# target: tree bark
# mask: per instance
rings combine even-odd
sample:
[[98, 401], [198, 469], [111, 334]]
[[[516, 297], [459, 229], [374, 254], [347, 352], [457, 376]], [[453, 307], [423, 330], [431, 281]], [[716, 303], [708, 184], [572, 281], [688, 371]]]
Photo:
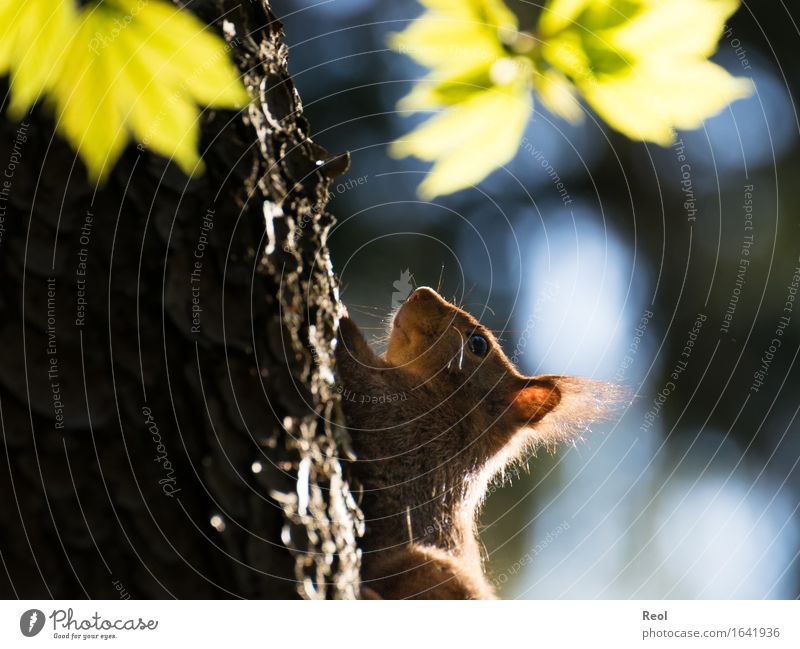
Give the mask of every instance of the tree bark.
[[330, 180], [347, 168], [347, 155], [331, 156], [310, 140], [299, 98], [288, 73], [281, 27], [266, 1], [206, 0], [186, 4], [226, 38], [254, 102], [240, 114], [205, 111], [201, 144], [207, 171], [190, 181], [174, 166], [141, 147], [130, 146], [104, 187], [91, 187], [75, 154], [55, 133], [50, 112], [38, 107], [22, 125], [2, 121], [0, 172], [9, 183], [5, 210], [0, 209], [0, 310], [0, 422], [4, 458], [0, 462], [1, 552], [0, 593], [6, 597], [45, 598], [184, 597], [356, 598], [359, 566], [357, 541], [364, 524], [340, 456], [348, 447], [334, 381], [333, 338], [341, 307], [325, 240], [334, 218], [325, 211]]

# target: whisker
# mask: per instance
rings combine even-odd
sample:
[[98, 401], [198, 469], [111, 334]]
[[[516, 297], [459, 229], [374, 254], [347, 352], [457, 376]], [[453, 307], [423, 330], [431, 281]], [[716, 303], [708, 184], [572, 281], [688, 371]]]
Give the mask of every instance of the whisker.
[[464, 295], [462, 301], [467, 299], [474, 289], [478, 283], [474, 282], [471, 287]]
[[443, 279], [443, 274], [445, 266], [443, 263], [440, 270], [440, 274], [437, 285], [437, 290], [436, 288], [437, 293], [440, 293], [442, 285]]
[[[463, 368], [464, 352], [464, 348], [465, 344], [463, 335], [460, 330], [453, 325], [451, 325], [451, 329], [455, 331], [458, 335], [461, 341], [459, 359], [458, 364], [458, 368], [460, 372]], [[451, 366], [453, 358], [451, 358], [447, 366], [449, 370]]]
[[381, 307], [374, 305], [368, 305], [360, 304], [348, 303], [350, 306], [368, 309], [379, 310], [385, 310]]
[[492, 316], [496, 316], [495, 311], [490, 307], [486, 304], [476, 303], [468, 303], [459, 307], [468, 311], [468, 307], [474, 306], [483, 309], [488, 310]]
[[377, 318], [381, 319], [382, 318], [381, 314], [373, 313], [359, 309], [360, 308], [355, 308], [351, 306], [350, 310], [363, 316], [373, 318]]

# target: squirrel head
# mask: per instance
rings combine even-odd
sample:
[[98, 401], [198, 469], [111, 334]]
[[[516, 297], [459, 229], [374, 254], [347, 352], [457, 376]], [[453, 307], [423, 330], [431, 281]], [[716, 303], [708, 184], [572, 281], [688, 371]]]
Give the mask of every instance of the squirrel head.
[[[337, 349], [337, 363], [346, 390], [344, 404], [358, 461], [356, 467], [369, 498], [368, 515], [384, 530], [396, 527], [393, 516], [404, 516], [410, 507], [414, 537], [434, 528], [441, 537], [436, 544], [451, 548], [471, 537], [474, 513], [487, 490], [489, 480], [527, 452], [543, 445], [550, 447], [579, 438], [592, 422], [601, 419], [622, 394], [604, 382], [555, 375], [525, 376], [508, 359], [494, 335], [467, 312], [443, 299], [436, 291], [423, 286], [412, 292], [393, 317], [387, 350], [382, 359], [375, 356], [349, 319], [340, 326], [343, 343]], [[402, 399], [362, 398], [382, 393], [402, 393]], [[451, 531], [435, 522], [459, 519]]]
[[[561, 392], [565, 386], [568, 394], [576, 392], [580, 383], [583, 389], [591, 387], [593, 392], [601, 384], [553, 376], [528, 377], [521, 374], [506, 356], [494, 335], [470, 314], [447, 301], [431, 288], [421, 287], [413, 292], [394, 315], [385, 360], [389, 365], [413, 375], [420, 389], [437, 387], [437, 392], [458, 393], [465, 403], [478, 406], [486, 431], [496, 428], [517, 429], [530, 428], [558, 408], [563, 398], [571, 396]], [[557, 441], [537, 435], [544, 442]]]

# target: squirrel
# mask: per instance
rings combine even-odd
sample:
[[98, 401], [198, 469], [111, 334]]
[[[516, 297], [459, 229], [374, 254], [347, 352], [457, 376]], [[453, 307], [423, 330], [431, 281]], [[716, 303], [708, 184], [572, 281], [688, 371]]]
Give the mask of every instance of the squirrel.
[[476, 516], [489, 485], [511, 464], [542, 445], [553, 449], [559, 442], [576, 440], [594, 420], [602, 419], [619, 395], [615, 388], [602, 382], [555, 375], [524, 377], [507, 358], [493, 334], [470, 314], [447, 301], [431, 288], [421, 287], [413, 291], [392, 317], [387, 351], [381, 357], [372, 350], [356, 324], [346, 315], [340, 319], [336, 352], [337, 380], [355, 456], [351, 470], [364, 490], [361, 503], [367, 526], [362, 542], [362, 597], [390, 599], [491, 599], [497, 596], [483, 572], [481, 550], [477, 535]]

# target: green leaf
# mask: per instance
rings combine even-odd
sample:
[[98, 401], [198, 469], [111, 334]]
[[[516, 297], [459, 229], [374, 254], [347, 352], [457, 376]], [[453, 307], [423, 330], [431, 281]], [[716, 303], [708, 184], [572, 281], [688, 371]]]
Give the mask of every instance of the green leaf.
[[204, 169], [198, 153], [200, 106], [241, 109], [250, 101], [224, 42], [194, 15], [163, 0], [105, 0], [100, 3], [88, 3], [78, 13], [72, 0], [25, 0], [0, 0], [0, 73], [12, 74], [10, 115], [18, 118], [45, 92], [56, 111], [57, 128], [80, 154], [93, 181], [104, 181], [131, 137], [167, 158], [173, 159], [189, 175]]
[[715, 50], [727, 20], [738, 7], [738, 0], [585, 0], [580, 3], [554, 0], [542, 17], [548, 36], [542, 49], [542, 61], [568, 78], [591, 106], [609, 125], [632, 138], [668, 145], [675, 139], [675, 129], [693, 129], [734, 101], [753, 93], [750, 79], [735, 78], [707, 59]]
[[457, 75], [479, 66], [485, 65], [505, 54], [495, 30], [473, 17], [457, 17], [427, 11], [402, 32], [390, 36], [389, 43], [396, 50], [410, 56], [419, 63], [429, 68], [437, 70], [440, 74]]
[[583, 118], [580, 96], [612, 127], [632, 138], [670, 145], [677, 129], [693, 129], [737, 99], [750, 95], [753, 89], [750, 79], [734, 77], [708, 59], [716, 47], [726, 22], [739, 6], [739, 0], [550, 0], [544, 8], [534, 34], [518, 34], [516, 18], [499, 0], [421, 0], [428, 10], [392, 40], [393, 45], [430, 69], [428, 73], [399, 104], [400, 109], [415, 111], [446, 108], [441, 113], [390, 147], [393, 156], [412, 155], [435, 164], [419, 192], [427, 198], [472, 185], [512, 158], [533, 105], [528, 91], [532, 86], [548, 110], [574, 123]]
[[439, 195], [450, 193], [477, 183], [495, 169], [509, 162], [516, 154], [522, 134], [532, 111], [532, 99], [527, 87], [522, 83], [496, 87], [477, 93], [462, 103], [448, 109], [425, 123], [406, 137], [393, 143], [390, 152], [397, 157], [412, 155], [425, 160], [435, 161], [434, 167], [420, 186], [419, 191], [421, 197], [429, 200]]
[[99, 22], [96, 16], [88, 15], [68, 44], [69, 65], [63, 66], [52, 89], [53, 100], [57, 107], [57, 127], [85, 161], [90, 178], [100, 181], [105, 179], [124, 148], [127, 137], [122, 115], [108, 87], [107, 57], [97, 57], [88, 46]]
[[457, 104], [467, 99], [474, 94], [494, 85], [491, 76], [491, 66], [483, 64], [476, 68], [439, 80], [429, 77], [415, 87], [412, 92], [401, 100], [398, 107], [403, 110], [416, 111]]
[[26, 2], [14, 2], [10, 0], [0, 0], [0, 75], [11, 74], [11, 100], [9, 106], [9, 115], [14, 119], [20, 119], [41, 94], [50, 88], [59, 68], [59, 64], [64, 55], [64, 47], [77, 26], [77, 13], [74, 0], [30, 0]]
[[[157, 82], [158, 71], [148, 67], [154, 63], [152, 58], [133, 56], [124, 61], [125, 51], [135, 51], [140, 44], [133, 35], [123, 34], [119, 38], [127, 40], [126, 47], [111, 48], [108, 55], [114, 58], [112, 68], [120, 71], [115, 83], [115, 93], [119, 98], [122, 106], [129, 106], [129, 111], [125, 116], [137, 140], [146, 146], [176, 160], [186, 174], [191, 175], [202, 168], [197, 150], [199, 135], [196, 125], [200, 112], [192, 98], [182, 91], [171, 89], [171, 85]], [[142, 86], [140, 79], [154, 79], [147, 86]]]
[[608, 124], [632, 138], [654, 142], [667, 147], [676, 139], [674, 129], [694, 129], [700, 127], [706, 118], [717, 113], [733, 101], [750, 95], [753, 89], [750, 80], [734, 78], [715, 63], [699, 60], [667, 61], [653, 57], [638, 64], [627, 73], [601, 80], [584, 83], [582, 88], [585, 98]]
[[544, 6], [539, 21], [539, 29], [541, 34], [544, 38], [548, 38], [573, 24], [578, 15], [583, 11], [585, 7], [591, 0], [553, 0]]
[[648, 52], [657, 52], [661, 55], [676, 54], [687, 54], [699, 57], [708, 57], [716, 51], [722, 30], [727, 20], [738, 8], [739, 0], [721, 0], [698, 2], [694, 0], [673, 0], [669, 3], [663, 2], [653, 3], [634, 20], [629, 21], [607, 35], [609, 45], [635, 55], [641, 55]]
[[[413, 111], [448, 108], [404, 138], [393, 143], [389, 152], [396, 157], [415, 156], [435, 163], [430, 173], [419, 189], [420, 196], [429, 198], [470, 186], [513, 157], [526, 122], [533, 108], [529, 90], [532, 68], [531, 60], [510, 55], [507, 45], [513, 41], [517, 27], [516, 17], [501, 0], [421, 0], [428, 10], [402, 32], [389, 38], [391, 45], [431, 69], [430, 74], [420, 81], [399, 104], [399, 109]], [[496, 134], [498, 119], [503, 123], [502, 134]]]
[[551, 69], [535, 75], [534, 82], [537, 93], [543, 105], [553, 114], [561, 117], [573, 124], [578, 124], [582, 122], [584, 117], [584, 112], [576, 96], [575, 87], [558, 71]]
[[[231, 61], [225, 43], [192, 14], [164, 2], [150, 1], [138, 15], [132, 26], [141, 45], [141, 50], [136, 54], [147, 60], [156, 81], [178, 87], [184, 87], [191, 97], [201, 104], [223, 108], [240, 108], [247, 104], [248, 96], [239, 79], [238, 71]], [[116, 0], [131, 11], [141, 0]]]

